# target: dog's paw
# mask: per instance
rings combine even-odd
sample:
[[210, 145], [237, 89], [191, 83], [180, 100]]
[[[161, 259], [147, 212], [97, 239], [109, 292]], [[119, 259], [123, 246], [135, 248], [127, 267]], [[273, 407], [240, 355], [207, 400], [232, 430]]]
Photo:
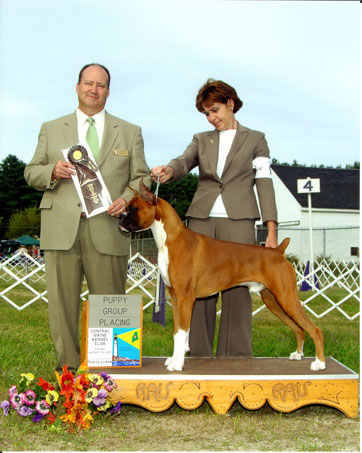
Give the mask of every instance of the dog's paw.
[[304, 355], [302, 351], [296, 351], [292, 353], [291, 353], [289, 357], [289, 360], [302, 360], [302, 359]]
[[182, 371], [183, 367], [183, 364], [179, 363], [178, 361], [173, 359], [174, 358], [167, 359], [170, 360], [167, 364], [167, 370], [170, 371]]
[[164, 365], [167, 367], [172, 361], [173, 359], [173, 357], [168, 357], [170, 358], [167, 358]]
[[316, 359], [311, 365], [311, 370], [313, 371], [317, 371], [324, 370], [326, 367], [325, 362], [320, 361], [317, 357]]

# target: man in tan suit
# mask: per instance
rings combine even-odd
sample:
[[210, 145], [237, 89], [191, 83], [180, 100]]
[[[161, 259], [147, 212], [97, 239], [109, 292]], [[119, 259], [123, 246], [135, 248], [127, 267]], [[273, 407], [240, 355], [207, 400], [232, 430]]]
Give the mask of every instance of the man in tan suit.
[[[155, 181], [159, 174], [161, 183], [181, 178], [197, 166], [199, 170], [198, 187], [191, 204], [186, 214], [189, 218], [189, 228], [194, 231], [218, 239], [241, 243], [255, 244], [255, 220], [261, 219], [254, 190], [256, 185], [262, 220], [268, 228], [267, 247], [277, 247], [276, 227], [277, 215], [274, 191], [269, 164], [269, 150], [263, 133], [249, 129], [239, 124], [234, 115], [243, 105], [234, 88], [223, 82], [210, 79], [199, 91], [196, 100], [196, 106], [199, 111], [205, 114], [209, 122], [216, 129], [194, 135], [193, 140], [181, 156], [164, 165], [152, 168], [150, 173]], [[249, 291], [244, 287], [236, 287], [223, 292], [219, 336], [216, 357], [233, 357], [252, 356], [252, 343], [251, 330], [252, 306]], [[190, 356], [212, 357], [218, 295], [202, 300], [197, 300], [194, 307], [190, 331]]]
[[[110, 77], [109, 72], [103, 65], [91, 64], [82, 68], [76, 87], [79, 105], [74, 113], [43, 124], [40, 131], [37, 148], [31, 162], [26, 166], [24, 176], [29, 185], [44, 192], [40, 206], [41, 212], [41, 228], [40, 247], [44, 250], [49, 308], [49, 324], [58, 358], [57, 371], [67, 364], [70, 369], [76, 370], [79, 365], [80, 355], [78, 327], [81, 289], [85, 275], [90, 294], [124, 294], [126, 281], [130, 236], [118, 230], [118, 217], [134, 194], [127, 186], [138, 189], [141, 177], [149, 188], [151, 181], [144, 154], [142, 134], [139, 127], [109, 114], [104, 109], [109, 93]], [[65, 160], [61, 151], [77, 144], [85, 144], [89, 125], [87, 118], [93, 118], [99, 144], [98, 155], [96, 161], [112, 201], [107, 211], [89, 218], [82, 211], [82, 206], [71, 177], [75, 172], [75, 167]]]

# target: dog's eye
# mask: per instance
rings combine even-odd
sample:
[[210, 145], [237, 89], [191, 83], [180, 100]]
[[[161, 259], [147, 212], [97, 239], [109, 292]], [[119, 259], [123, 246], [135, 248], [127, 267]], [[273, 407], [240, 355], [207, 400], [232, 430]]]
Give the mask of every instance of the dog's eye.
[[128, 211], [129, 214], [133, 214], [137, 212], [138, 211], [138, 207], [135, 207], [134, 205], [130, 205], [132, 206], [129, 206]]

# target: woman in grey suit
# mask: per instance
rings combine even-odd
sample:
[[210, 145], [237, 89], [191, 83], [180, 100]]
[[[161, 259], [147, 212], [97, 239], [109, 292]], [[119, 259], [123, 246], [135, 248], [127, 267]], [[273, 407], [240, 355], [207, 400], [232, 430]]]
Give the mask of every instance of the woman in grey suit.
[[[263, 133], [246, 128], [238, 123], [234, 115], [243, 105], [234, 88], [224, 82], [209, 79], [199, 91], [196, 100], [196, 108], [206, 116], [208, 121], [216, 129], [194, 135], [193, 140], [182, 155], [170, 161], [167, 166], [163, 165], [152, 168], [151, 175], [155, 181], [159, 175], [161, 183], [181, 178], [197, 166], [199, 170], [199, 178], [198, 187], [187, 213], [190, 230], [218, 239], [249, 244], [255, 244], [255, 221], [261, 218], [268, 229], [266, 247], [277, 247], [276, 227], [277, 215], [273, 184], [271, 179], [269, 150]], [[245, 357], [252, 356], [252, 339], [251, 332], [252, 306], [250, 294], [246, 287], [237, 287], [222, 292], [222, 308], [216, 357]], [[198, 298], [194, 307], [190, 331], [190, 356], [212, 357], [218, 294], [202, 300]], [[257, 189], [260, 212], [254, 191], [254, 185]]]

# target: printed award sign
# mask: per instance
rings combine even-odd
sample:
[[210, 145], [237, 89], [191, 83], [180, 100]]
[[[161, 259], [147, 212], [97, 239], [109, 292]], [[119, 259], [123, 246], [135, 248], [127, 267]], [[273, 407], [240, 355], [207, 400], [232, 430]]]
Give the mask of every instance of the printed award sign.
[[87, 338], [87, 364], [89, 368], [112, 367], [141, 367], [142, 359], [142, 324], [143, 318], [142, 295], [89, 295]]
[[63, 155], [67, 161], [74, 165], [76, 174], [72, 175], [72, 179], [82, 204], [83, 210], [88, 218], [106, 211], [111, 204], [112, 203], [110, 195], [98, 167], [90, 150], [88, 150], [83, 146], [77, 144], [63, 151]]

